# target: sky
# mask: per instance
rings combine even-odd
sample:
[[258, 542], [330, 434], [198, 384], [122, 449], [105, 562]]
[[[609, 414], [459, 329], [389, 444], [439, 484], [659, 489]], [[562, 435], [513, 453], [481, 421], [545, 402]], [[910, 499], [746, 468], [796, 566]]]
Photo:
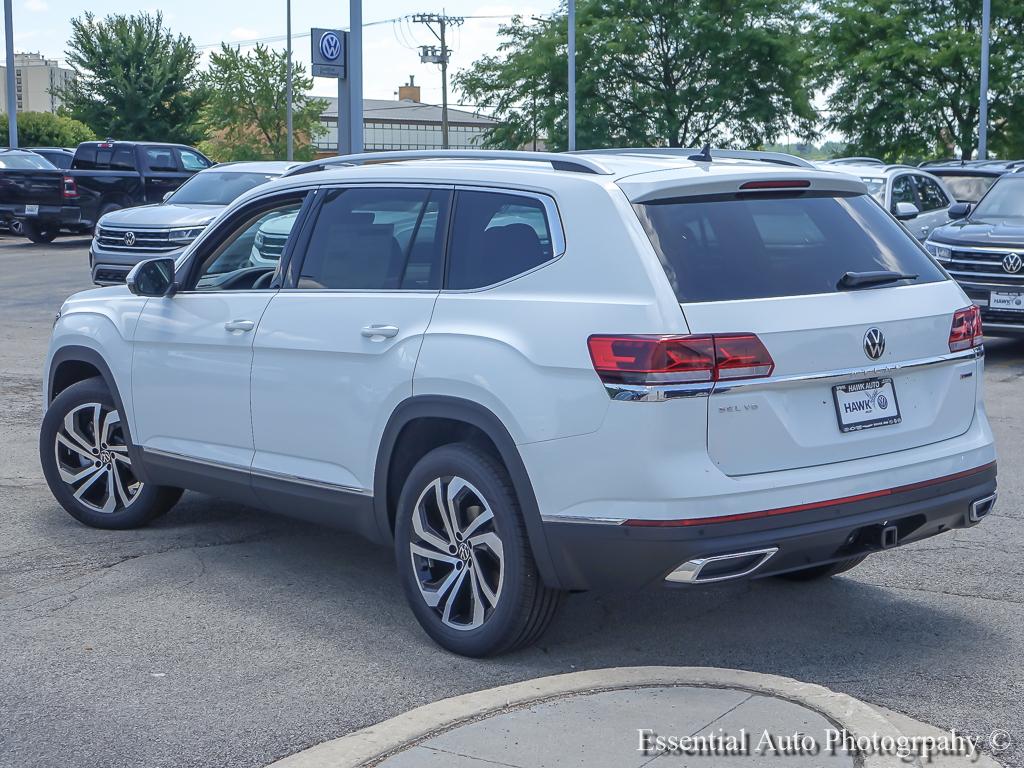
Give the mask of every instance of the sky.
[[[526, 5], [472, 0], [363, 0], [364, 42], [364, 97], [386, 99], [396, 98], [397, 88], [414, 75], [425, 103], [441, 103], [440, 68], [436, 65], [420, 63], [417, 46], [438, 43], [427, 28], [402, 18], [415, 13], [441, 13], [468, 18], [452, 31], [448, 44], [453, 50], [449, 76], [481, 56], [496, 51], [498, 26], [517, 13], [527, 18], [554, 13], [559, 0], [531, 0]], [[286, 35], [286, 0], [141, 0], [145, 5], [119, 0], [95, 0], [87, 6], [72, 0], [13, 0], [14, 42], [15, 52], [38, 52], [49, 58], [62, 59], [71, 30], [70, 19], [90, 10], [100, 17], [113, 13], [163, 12], [165, 23], [173, 32], [189, 35], [206, 56], [222, 42], [249, 48], [255, 39]], [[349, 0], [333, 0], [330, 4], [313, 0], [292, 0], [293, 53], [295, 60], [310, 64], [310, 27], [348, 28]], [[319, 96], [337, 95], [337, 81], [317, 78], [313, 93]], [[267, 42], [273, 47], [285, 49], [284, 39]], [[453, 104], [462, 100], [460, 95], [449, 96]]]

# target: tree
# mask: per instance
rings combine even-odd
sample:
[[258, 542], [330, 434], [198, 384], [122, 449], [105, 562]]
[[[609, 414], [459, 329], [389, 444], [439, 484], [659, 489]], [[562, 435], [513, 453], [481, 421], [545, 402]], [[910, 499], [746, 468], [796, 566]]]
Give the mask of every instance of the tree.
[[[219, 160], [285, 159], [287, 155], [286, 95], [287, 75], [287, 60], [285, 52], [277, 52], [259, 44], [250, 52], [242, 54], [239, 49], [222, 44], [220, 51], [212, 54], [209, 70], [204, 78], [209, 100], [202, 111], [202, 123], [210, 137], [202, 146], [204, 152]], [[320, 119], [326, 102], [308, 96], [313, 84], [301, 63], [293, 63], [293, 107], [294, 155], [295, 159], [312, 159], [315, 155], [314, 138], [325, 131]]]
[[[816, 83], [828, 96], [828, 127], [843, 133], [850, 141], [849, 151], [893, 160], [952, 155], [956, 149], [968, 160], [978, 145], [980, 52], [982, 0], [843, 0], [823, 0], [819, 5], [820, 16], [814, 25], [816, 36]], [[1024, 119], [1024, 48], [1019, 44], [1024, 34], [1024, 1], [1004, 0], [994, 3], [991, 47], [989, 149], [1001, 153], [1012, 148], [1011, 129]]]
[[[41, 147], [45, 146], [68, 147], [75, 147], [82, 142], [96, 139], [96, 135], [83, 123], [67, 116], [42, 112], [19, 112], [17, 116], [18, 132], [18, 142], [20, 146]], [[8, 146], [8, 116], [0, 114], [0, 146]]]
[[[635, 145], [697, 146], [706, 141], [719, 145], [756, 145], [792, 131], [810, 139], [815, 116], [804, 79], [805, 63], [800, 0], [579, 0], [577, 10], [577, 142], [580, 147]], [[566, 55], [567, 17], [562, 11], [548, 23], [526, 24], [521, 16], [499, 29], [502, 41], [495, 56], [487, 56], [456, 76], [456, 84], [470, 100], [491, 111], [503, 122], [488, 134], [488, 146], [517, 147], [530, 143], [540, 133], [554, 149], [566, 147], [567, 59]]]
[[100, 21], [89, 11], [81, 17], [72, 19], [72, 35], [65, 56], [77, 76], [58, 91], [68, 114], [86, 124], [99, 136], [131, 140], [154, 140], [192, 144], [200, 138], [196, 125], [199, 109], [203, 100], [198, 69], [198, 52], [190, 39], [182, 35], [175, 37], [163, 24], [163, 14], [111, 15]]

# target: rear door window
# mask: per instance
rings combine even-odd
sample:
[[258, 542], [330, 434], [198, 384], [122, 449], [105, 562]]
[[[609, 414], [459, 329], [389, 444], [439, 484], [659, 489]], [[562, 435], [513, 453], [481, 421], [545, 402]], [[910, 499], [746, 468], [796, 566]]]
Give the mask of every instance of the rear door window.
[[919, 275], [914, 284], [944, 280], [944, 275], [906, 232], [866, 195], [729, 195], [700, 198], [677, 198], [634, 205], [635, 209], [663, 265], [680, 303], [791, 296], [837, 292], [839, 279], [848, 271], [892, 270]]
[[154, 147], [145, 149], [145, 153], [148, 167], [153, 171], [164, 172], [173, 172], [178, 170], [178, 166], [174, 154], [170, 148], [156, 148]]
[[918, 206], [918, 200], [916, 199], [910, 174], [905, 174], [895, 178], [892, 183], [892, 197], [891, 204], [894, 210], [897, 203], [909, 203]]
[[492, 192], [458, 191], [450, 244], [447, 289], [471, 289], [493, 285], [530, 270], [553, 259], [555, 255], [550, 225], [545, 204], [537, 198], [520, 195]]

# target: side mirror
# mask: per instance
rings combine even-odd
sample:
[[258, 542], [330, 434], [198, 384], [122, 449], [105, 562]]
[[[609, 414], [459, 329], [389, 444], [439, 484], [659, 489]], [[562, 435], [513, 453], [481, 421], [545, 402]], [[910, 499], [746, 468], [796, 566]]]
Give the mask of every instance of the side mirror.
[[916, 218], [920, 213], [919, 209], [915, 204], [906, 202], [897, 202], [894, 207], [894, 214], [897, 219], [903, 221]]
[[966, 218], [970, 213], [973, 207], [971, 203], [965, 202], [957, 202], [948, 207], [948, 215], [951, 220], [960, 220]]
[[127, 274], [126, 283], [131, 293], [141, 296], [158, 297], [173, 295], [177, 286], [174, 281], [175, 273], [175, 259], [163, 257], [151, 259], [139, 263]]
[[163, 202], [167, 202], [174, 193], [175, 189], [167, 192], [163, 195], [162, 200]]

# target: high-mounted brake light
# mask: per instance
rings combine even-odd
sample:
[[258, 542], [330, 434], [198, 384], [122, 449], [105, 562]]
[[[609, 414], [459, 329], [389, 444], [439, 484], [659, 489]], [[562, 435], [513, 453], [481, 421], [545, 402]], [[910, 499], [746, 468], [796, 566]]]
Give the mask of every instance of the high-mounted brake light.
[[63, 178], [62, 195], [64, 199], [78, 198], [79, 194], [74, 176], [64, 176]]
[[810, 187], [810, 180], [804, 180], [780, 179], [778, 180], [768, 180], [750, 181], [743, 183], [740, 187], [741, 190], [760, 190], [806, 188]]
[[588, 338], [588, 346], [595, 369], [603, 382], [638, 385], [695, 383], [771, 376], [775, 363], [759, 338], [751, 333], [689, 336], [621, 336], [595, 335]]
[[949, 351], [954, 352], [980, 346], [983, 342], [983, 330], [980, 309], [975, 305], [954, 312], [949, 338]]

